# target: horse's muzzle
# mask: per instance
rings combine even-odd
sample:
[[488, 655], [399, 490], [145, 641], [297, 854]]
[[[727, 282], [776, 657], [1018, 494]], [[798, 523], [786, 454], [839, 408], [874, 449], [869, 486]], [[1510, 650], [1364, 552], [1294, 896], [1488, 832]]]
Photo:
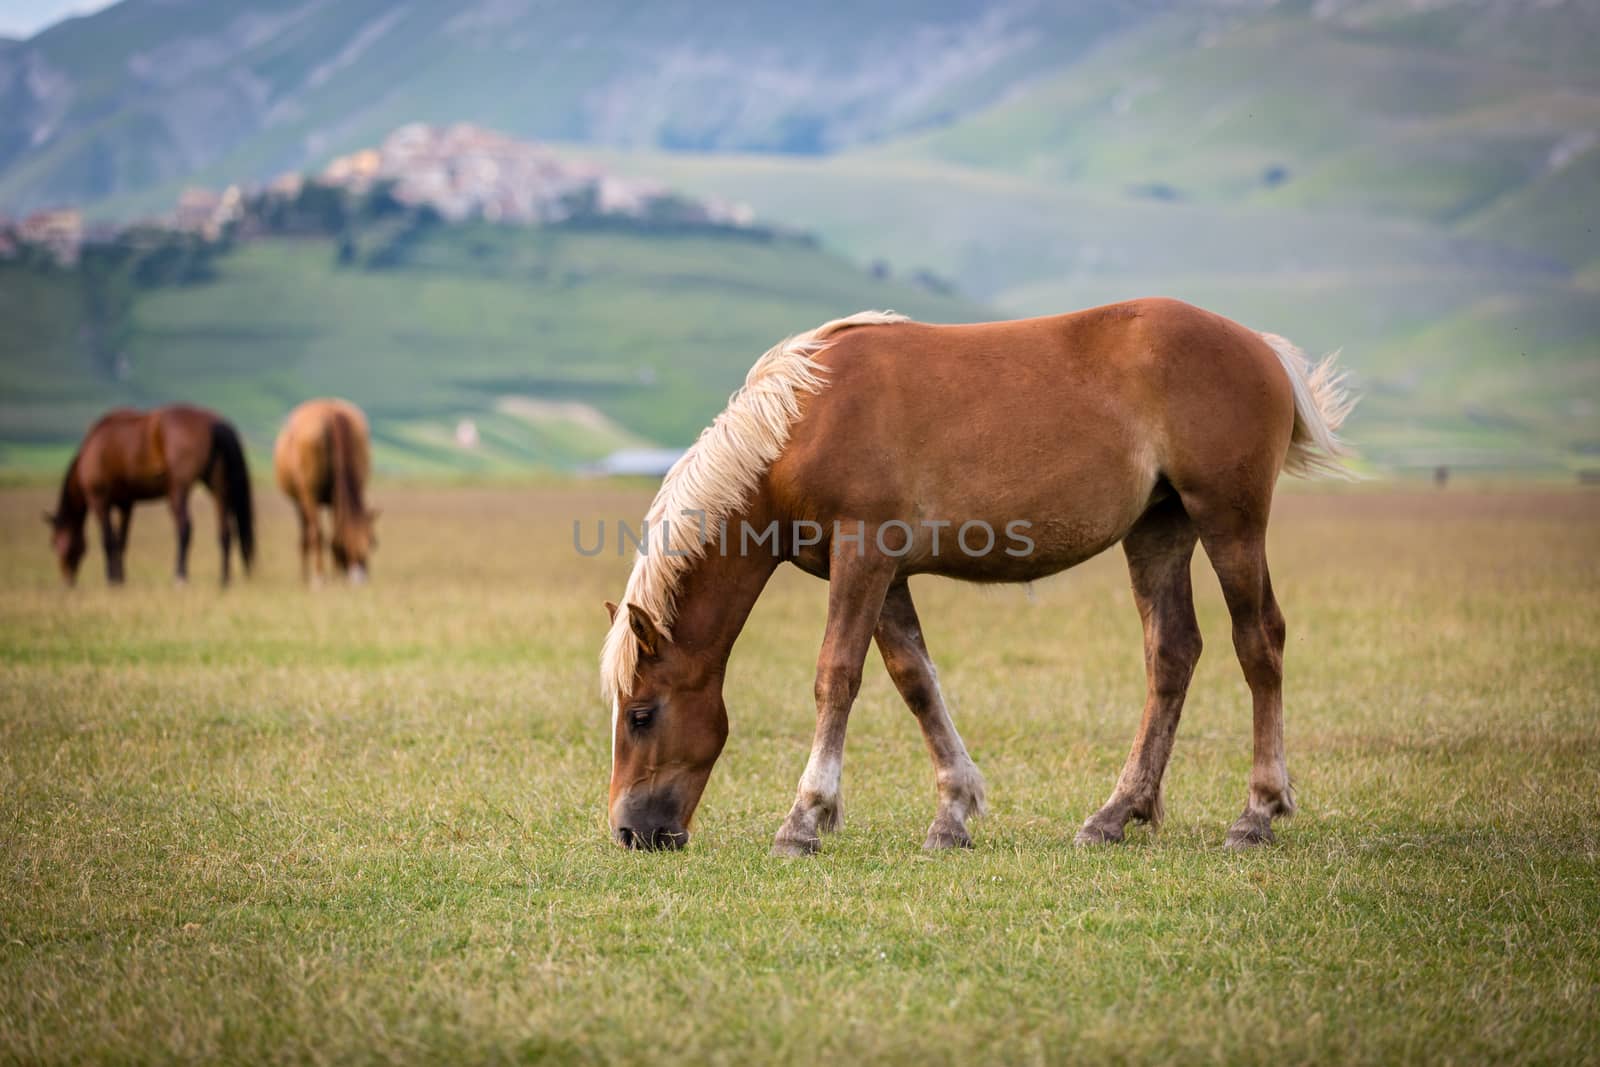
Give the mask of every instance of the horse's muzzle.
[[616, 828], [613, 834], [615, 840], [624, 847], [633, 850], [651, 851], [662, 850], [677, 850], [688, 844], [689, 834], [685, 829], [664, 826], [638, 829], [626, 826]]

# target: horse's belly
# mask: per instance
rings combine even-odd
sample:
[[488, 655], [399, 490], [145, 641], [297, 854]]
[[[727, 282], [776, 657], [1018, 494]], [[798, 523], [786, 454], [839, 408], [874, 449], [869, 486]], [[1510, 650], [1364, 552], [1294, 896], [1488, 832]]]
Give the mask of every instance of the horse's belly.
[[146, 475], [131, 479], [127, 482], [123, 491], [129, 501], [149, 500], [167, 495], [169, 482], [165, 470], [157, 474]]
[[1024, 582], [1044, 578], [1081, 563], [1120, 541], [1145, 508], [1145, 502], [1132, 503], [1102, 512], [1068, 515], [1034, 513], [1034, 518], [1020, 516], [970, 521], [956, 525], [936, 546], [931, 539], [919, 539], [915, 556], [907, 559], [903, 569], [908, 573], [926, 573], [979, 582]]

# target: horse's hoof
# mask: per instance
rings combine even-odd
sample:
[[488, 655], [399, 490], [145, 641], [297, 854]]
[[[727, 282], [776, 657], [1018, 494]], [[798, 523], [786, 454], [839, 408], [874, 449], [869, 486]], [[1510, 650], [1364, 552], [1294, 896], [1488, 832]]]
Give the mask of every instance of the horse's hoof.
[[973, 849], [973, 841], [967, 829], [958, 822], [935, 820], [928, 832], [923, 846], [925, 850], [933, 851], [959, 848], [966, 849]]
[[772, 855], [787, 858], [799, 858], [813, 855], [820, 851], [821, 845], [820, 838], [816, 837], [804, 838], [780, 836], [775, 841], [772, 847]]
[[1224, 847], [1229, 850], [1238, 851], [1274, 843], [1275, 836], [1268, 819], [1246, 821], [1242, 820], [1235, 823], [1228, 831]]
[[1089, 846], [1121, 843], [1125, 837], [1122, 827], [1108, 827], [1089, 823], [1079, 830], [1074, 839], [1074, 844], [1078, 846]]

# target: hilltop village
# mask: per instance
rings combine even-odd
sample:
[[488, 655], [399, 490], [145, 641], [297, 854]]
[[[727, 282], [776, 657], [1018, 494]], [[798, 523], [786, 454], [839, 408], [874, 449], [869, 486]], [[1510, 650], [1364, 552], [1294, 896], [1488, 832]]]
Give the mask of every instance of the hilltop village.
[[240, 183], [218, 189], [195, 186], [183, 189], [171, 214], [123, 226], [91, 222], [74, 206], [43, 210], [14, 221], [0, 217], [0, 260], [34, 252], [67, 267], [77, 264], [85, 244], [108, 244], [136, 234], [146, 243], [166, 233], [211, 242], [308, 223], [309, 216], [326, 219], [330, 193], [350, 203], [380, 202], [449, 222], [479, 221], [515, 225], [556, 225], [581, 221], [629, 223], [645, 226], [761, 231], [750, 205], [683, 196], [652, 179], [620, 176], [591, 163], [566, 159], [547, 147], [469, 124], [436, 127], [418, 123], [397, 128], [378, 145], [335, 158], [315, 174], [287, 173], [260, 184]]

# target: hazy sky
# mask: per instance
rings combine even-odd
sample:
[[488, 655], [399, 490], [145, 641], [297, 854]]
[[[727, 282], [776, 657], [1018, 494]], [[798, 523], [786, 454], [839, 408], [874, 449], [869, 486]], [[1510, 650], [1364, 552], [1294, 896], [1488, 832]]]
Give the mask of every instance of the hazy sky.
[[113, 0], [0, 0], [0, 36], [23, 38], [29, 37], [51, 24], [71, 15], [87, 13], [108, 6]]

